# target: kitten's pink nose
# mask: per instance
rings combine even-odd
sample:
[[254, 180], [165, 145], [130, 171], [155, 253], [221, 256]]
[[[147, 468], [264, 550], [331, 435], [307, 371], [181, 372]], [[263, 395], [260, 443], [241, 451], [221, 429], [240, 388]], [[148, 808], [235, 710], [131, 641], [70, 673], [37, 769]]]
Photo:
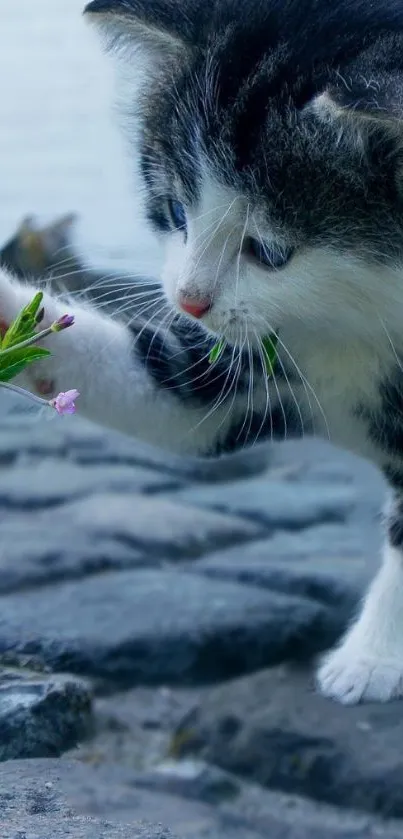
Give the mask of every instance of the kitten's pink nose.
[[211, 308], [211, 301], [207, 299], [198, 300], [186, 297], [181, 295], [178, 302], [180, 307], [183, 311], [197, 319], [202, 318], [205, 313]]

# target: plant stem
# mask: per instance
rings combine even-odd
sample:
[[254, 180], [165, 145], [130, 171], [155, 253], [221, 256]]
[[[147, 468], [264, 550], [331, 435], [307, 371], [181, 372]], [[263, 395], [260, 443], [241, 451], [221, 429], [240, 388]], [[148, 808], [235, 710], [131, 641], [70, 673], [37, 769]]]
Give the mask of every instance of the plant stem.
[[49, 402], [46, 400], [16, 385], [12, 384], [8, 382], [0, 382], [0, 387], [2, 387], [10, 390], [16, 392], [16, 393], [25, 397], [29, 397], [30, 399], [39, 405], [49, 407]]
[[4, 357], [8, 354], [10, 354], [16, 350], [22, 349], [30, 346], [36, 343], [43, 338], [44, 338], [51, 334], [55, 331], [52, 327], [47, 328], [25, 340], [19, 343], [15, 344], [5, 349], [0, 349], [0, 356]]

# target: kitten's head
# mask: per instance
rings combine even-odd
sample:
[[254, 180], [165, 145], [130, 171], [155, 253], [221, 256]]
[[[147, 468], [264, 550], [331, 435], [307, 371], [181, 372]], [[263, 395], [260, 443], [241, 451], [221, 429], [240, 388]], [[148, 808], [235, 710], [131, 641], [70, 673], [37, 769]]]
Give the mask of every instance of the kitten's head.
[[162, 278], [169, 301], [199, 317], [207, 327], [233, 341], [263, 336], [287, 323], [335, 331], [339, 339], [372, 329], [376, 318], [392, 318], [401, 295], [403, 256], [403, 9], [400, 0], [179, 0], [95, 0], [86, 8], [92, 20], [100, 24], [110, 43], [127, 48], [129, 61], [142, 70], [146, 79], [140, 99], [142, 170], [147, 192], [147, 213], [155, 228], [166, 237], [166, 261]]

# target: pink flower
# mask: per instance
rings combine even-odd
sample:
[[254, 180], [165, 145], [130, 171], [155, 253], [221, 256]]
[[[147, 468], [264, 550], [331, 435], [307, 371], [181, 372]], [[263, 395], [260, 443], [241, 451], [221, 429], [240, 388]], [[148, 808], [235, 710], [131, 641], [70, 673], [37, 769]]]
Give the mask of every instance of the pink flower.
[[77, 389], [73, 389], [66, 392], [62, 392], [57, 395], [54, 399], [51, 399], [49, 403], [51, 407], [55, 408], [55, 409], [59, 415], [71, 414], [75, 413], [76, 408], [75, 401], [80, 394]]
[[58, 332], [63, 330], [73, 325], [74, 323], [74, 315], [65, 314], [58, 319], [58, 320], [53, 323], [51, 328], [53, 332]]

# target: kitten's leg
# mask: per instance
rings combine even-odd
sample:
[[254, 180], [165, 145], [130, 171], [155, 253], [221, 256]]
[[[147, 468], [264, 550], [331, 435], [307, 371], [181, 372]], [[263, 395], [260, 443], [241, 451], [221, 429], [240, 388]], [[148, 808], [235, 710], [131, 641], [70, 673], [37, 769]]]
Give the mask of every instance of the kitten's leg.
[[338, 648], [326, 656], [318, 672], [318, 682], [322, 693], [346, 704], [354, 704], [361, 701], [385, 702], [403, 695], [403, 502], [397, 501], [389, 518], [389, 542], [385, 547], [382, 565], [366, 596], [360, 616], [347, 634]]
[[[79, 306], [74, 303], [71, 310], [76, 319], [73, 327], [49, 338], [43, 344], [51, 348], [52, 356], [28, 368], [21, 383], [33, 391], [43, 392], [42, 381], [49, 381], [49, 395], [75, 388], [79, 390], [78, 410], [90, 419], [159, 446], [181, 453], [211, 455], [238, 448], [270, 431], [272, 420], [268, 415], [265, 390], [259, 395], [257, 384], [251, 400], [251, 377], [248, 365], [237, 361], [230, 350], [214, 364], [209, 363], [209, 354], [212, 344], [197, 325], [186, 324], [185, 329], [177, 323], [169, 329], [159, 332], [155, 326], [129, 326], [102, 315], [90, 307]], [[0, 271], [0, 317], [8, 324], [32, 297], [35, 289], [21, 284]], [[40, 328], [48, 326], [69, 308], [57, 298], [44, 294], [45, 316]]]

